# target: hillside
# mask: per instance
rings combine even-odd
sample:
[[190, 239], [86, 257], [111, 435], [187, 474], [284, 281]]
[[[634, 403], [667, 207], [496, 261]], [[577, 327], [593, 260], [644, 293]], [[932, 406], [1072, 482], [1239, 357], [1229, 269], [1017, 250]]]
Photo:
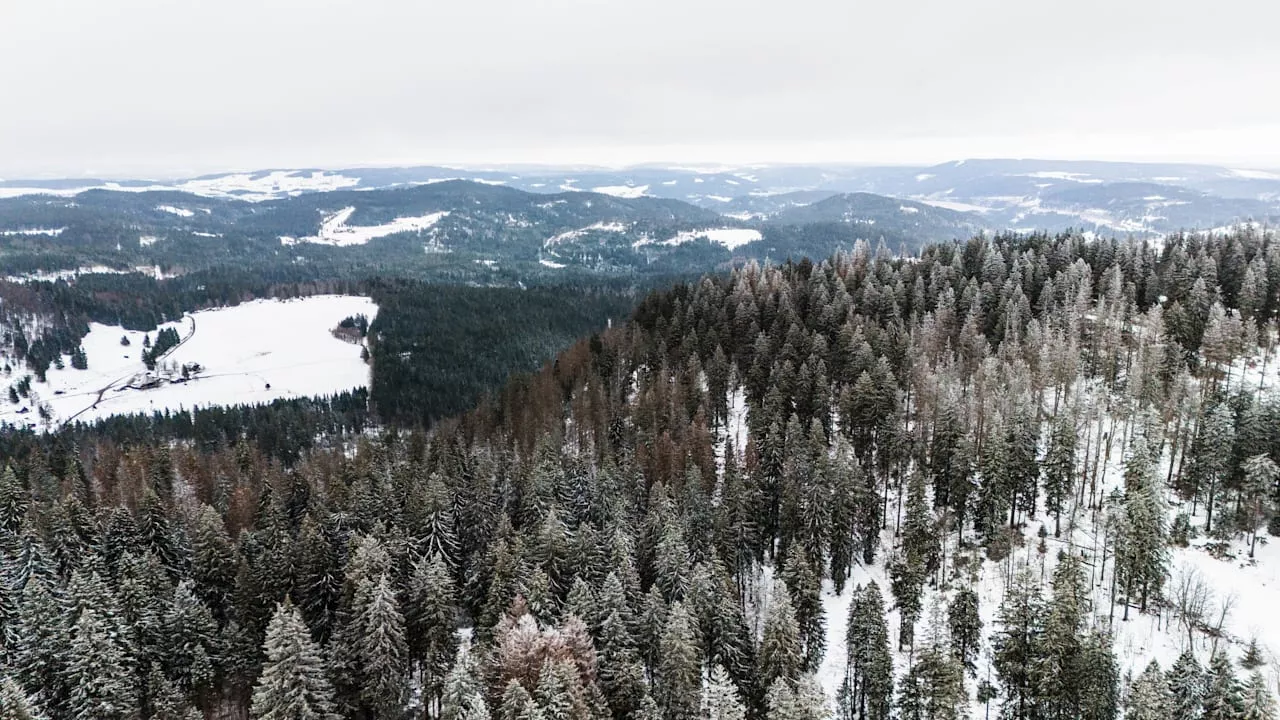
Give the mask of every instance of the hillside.
[[[828, 261], [745, 267], [648, 295], [627, 322], [582, 339], [534, 374], [515, 379], [469, 412], [426, 433], [399, 425], [352, 433], [318, 415], [255, 415], [255, 433], [190, 442], [158, 417], [87, 445], [63, 436], [0, 435], [12, 471], [0, 475], [0, 541], [13, 683], [39, 702], [77, 707], [66, 683], [94, 652], [123, 667], [154, 669], [124, 676], [101, 691], [123, 704], [158, 696], [178, 707], [240, 717], [283, 667], [308, 667], [315, 697], [347, 717], [450, 714], [481, 707], [498, 716], [560, 712], [565, 718], [824, 717], [934, 717], [1149, 717], [1180, 697], [1185, 720], [1226, 704], [1264, 718], [1272, 701], [1275, 632], [1265, 616], [1276, 572], [1267, 532], [1277, 501], [1280, 407], [1274, 395], [1280, 255], [1274, 237], [1246, 231], [1171, 238], [1164, 248], [1063, 235], [933, 244], [909, 259], [871, 252], [864, 242]], [[296, 455], [267, 455], [263, 444], [284, 432], [318, 439]]]
[[990, 228], [979, 215], [951, 210], [922, 203], [866, 193], [840, 194], [806, 205], [781, 211], [772, 218], [779, 224], [842, 223], [871, 234], [880, 232], [911, 237], [922, 243], [933, 243], [967, 239]]

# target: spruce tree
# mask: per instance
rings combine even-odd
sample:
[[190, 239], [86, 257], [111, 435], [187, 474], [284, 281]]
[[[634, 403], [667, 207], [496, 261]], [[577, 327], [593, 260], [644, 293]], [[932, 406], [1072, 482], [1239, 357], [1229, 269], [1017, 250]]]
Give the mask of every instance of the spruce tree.
[[287, 603], [278, 605], [268, 626], [263, 648], [266, 657], [261, 674], [253, 690], [251, 716], [255, 720], [341, 720], [335, 709], [334, 693], [327, 677], [320, 649], [314, 642], [297, 609]]
[[963, 682], [964, 666], [952, 655], [936, 647], [927, 647], [918, 654], [916, 661], [901, 681], [899, 691], [899, 719], [904, 720], [959, 720], [965, 716], [965, 709], [968, 699]]
[[959, 590], [949, 606], [947, 620], [952, 653], [970, 673], [975, 669], [975, 663], [980, 648], [982, 628], [983, 624], [979, 612], [979, 601], [977, 593], [971, 588], [966, 587]]
[[1171, 699], [1171, 720], [1200, 720], [1205, 690], [1205, 676], [1191, 649], [1183, 652], [1171, 668], [1166, 677]]
[[1202, 704], [1201, 720], [1239, 720], [1243, 709], [1243, 700], [1241, 688], [1229, 659], [1225, 653], [1220, 651], [1212, 657], [1208, 667]]
[[799, 678], [805, 658], [801, 644], [799, 627], [794, 614], [789, 592], [784, 581], [779, 577], [774, 582], [770, 597], [759, 650], [759, 676], [763, 686], [772, 687], [775, 680], [794, 682]]
[[1255, 671], [1250, 674], [1250, 679], [1244, 690], [1241, 711], [1239, 715], [1239, 720], [1274, 720], [1276, 713], [1275, 699], [1263, 675], [1259, 671]]
[[660, 642], [659, 658], [655, 680], [656, 697], [668, 720], [690, 720], [696, 717], [699, 709], [701, 692], [701, 662], [702, 652], [698, 646], [693, 621], [683, 603], [677, 602], [671, 607]]
[[1141, 674], [1131, 683], [1126, 701], [1125, 720], [1169, 720], [1173, 715], [1173, 697], [1165, 677], [1157, 662], [1153, 660]]
[[1037, 670], [1040, 660], [1044, 618], [1043, 602], [1036, 581], [1024, 571], [1013, 583], [1001, 604], [998, 615], [999, 628], [993, 638], [993, 665], [1002, 687], [1004, 713], [1013, 720], [1022, 720], [1037, 717], [1041, 678]]
[[490, 714], [482, 691], [476, 678], [475, 665], [468, 648], [464, 646], [459, 649], [454, 665], [447, 676], [441, 703], [440, 720], [489, 720]]
[[781, 576], [790, 592], [793, 609], [800, 632], [800, 639], [804, 659], [801, 668], [802, 672], [816, 672], [825, 653], [826, 632], [825, 615], [821, 597], [821, 584], [812, 564], [805, 555], [800, 544], [792, 544]]
[[888, 720], [893, 692], [893, 669], [883, 603], [878, 585], [873, 581], [864, 588], [856, 589], [851, 601], [846, 636], [848, 675], [851, 703], [855, 712], [868, 720]]
[[707, 720], [745, 720], [746, 712], [744, 705], [739, 696], [737, 689], [733, 684], [724, 668], [717, 665], [712, 670], [710, 678], [706, 691], [703, 696], [701, 717]]
[[81, 611], [73, 630], [67, 672], [70, 691], [67, 717], [71, 720], [136, 720], [141, 716], [134, 674], [134, 659], [121, 641], [121, 629], [116, 619], [104, 614], [97, 608], [87, 607]]
[[404, 621], [388, 578], [384, 573], [375, 584], [369, 583], [362, 588], [356, 607], [355, 623], [358, 641], [357, 654], [361, 676], [360, 695], [362, 703], [369, 711], [369, 716], [375, 720], [394, 720], [402, 714], [406, 699], [409, 663]]
[[33, 701], [12, 677], [0, 675], [0, 717], [10, 720], [48, 720], [48, 716], [41, 712]]
[[410, 658], [416, 662], [420, 671], [423, 691], [429, 702], [438, 702], [446, 676], [457, 654], [455, 588], [451, 574], [443, 559], [439, 555], [420, 559], [415, 563], [406, 596], [405, 611], [405, 626]]

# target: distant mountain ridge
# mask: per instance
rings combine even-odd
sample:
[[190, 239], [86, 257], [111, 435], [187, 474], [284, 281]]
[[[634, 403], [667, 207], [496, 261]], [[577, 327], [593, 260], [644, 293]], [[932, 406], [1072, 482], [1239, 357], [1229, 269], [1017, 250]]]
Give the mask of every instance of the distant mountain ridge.
[[[92, 188], [122, 192], [177, 191], [205, 197], [263, 203], [307, 194], [412, 187], [462, 180], [542, 194], [590, 192], [627, 199], [649, 197], [679, 200], [739, 220], [765, 220], [799, 206], [810, 205], [837, 194], [867, 193], [914, 201], [979, 216], [973, 223], [986, 228], [1059, 230], [1072, 227], [1101, 234], [1130, 233], [1154, 236], [1178, 230], [1248, 221], [1271, 222], [1280, 212], [1280, 172], [1206, 165], [1012, 159], [960, 160], [931, 166], [794, 166], [581, 168], [493, 167], [477, 169], [433, 166], [391, 168], [279, 169], [207, 175], [165, 182], [141, 180], [0, 180], [0, 198], [38, 194], [68, 197]], [[1124, 195], [1133, 184], [1148, 184], [1177, 189], [1179, 205], [1141, 206]]]

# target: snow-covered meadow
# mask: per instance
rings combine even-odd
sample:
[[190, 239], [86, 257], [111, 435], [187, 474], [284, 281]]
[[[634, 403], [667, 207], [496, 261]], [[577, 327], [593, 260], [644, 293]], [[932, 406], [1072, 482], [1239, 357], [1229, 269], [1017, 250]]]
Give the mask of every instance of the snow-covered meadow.
[[341, 247], [366, 244], [373, 239], [406, 232], [418, 232], [432, 227], [442, 218], [449, 215], [448, 211], [432, 213], [420, 216], [408, 217], [399, 217], [387, 223], [373, 226], [356, 226], [347, 224], [357, 208], [348, 207], [325, 218], [317, 235], [298, 238], [283, 235], [279, 239], [283, 245], [293, 245], [301, 242], [306, 243], [323, 244]]
[[[370, 372], [361, 357], [361, 346], [336, 338], [331, 332], [345, 317], [362, 314], [373, 320], [379, 308], [369, 298], [352, 296], [316, 296], [289, 300], [258, 300], [237, 306], [196, 312], [165, 326], [177, 329], [183, 341], [159, 362], [172, 368], [196, 362], [204, 369], [193, 379], [143, 390], [125, 387], [146, 369], [141, 357], [144, 335], [155, 335], [94, 323], [82, 344], [88, 359], [88, 370], [74, 370], [67, 359], [63, 370], [50, 368], [46, 383], [31, 382], [33, 399], [24, 398], [16, 405], [0, 399], [0, 422], [35, 428], [50, 428], [71, 420], [90, 421], [113, 415], [225, 405], [266, 403], [278, 399], [325, 395], [367, 386]], [[51, 413], [48, 422], [41, 421], [35, 407], [45, 405]], [[24, 371], [15, 368], [9, 381], [16, 382]]]

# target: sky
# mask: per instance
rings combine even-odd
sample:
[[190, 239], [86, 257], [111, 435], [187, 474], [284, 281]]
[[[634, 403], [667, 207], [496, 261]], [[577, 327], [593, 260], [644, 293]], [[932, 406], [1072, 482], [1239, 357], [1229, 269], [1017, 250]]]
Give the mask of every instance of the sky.
[[1194, 161], [1258, 168], [1280, 168], [1280, 52], [1275, 51], [1280, 2], [1254, 0], [643, 0], [7, 0], [0, 5], [0, 177], [177, 176], [236, 169], [381, 165], [531, 163], [616, 165], [665, 162], [923, 164], [970, 157]]

